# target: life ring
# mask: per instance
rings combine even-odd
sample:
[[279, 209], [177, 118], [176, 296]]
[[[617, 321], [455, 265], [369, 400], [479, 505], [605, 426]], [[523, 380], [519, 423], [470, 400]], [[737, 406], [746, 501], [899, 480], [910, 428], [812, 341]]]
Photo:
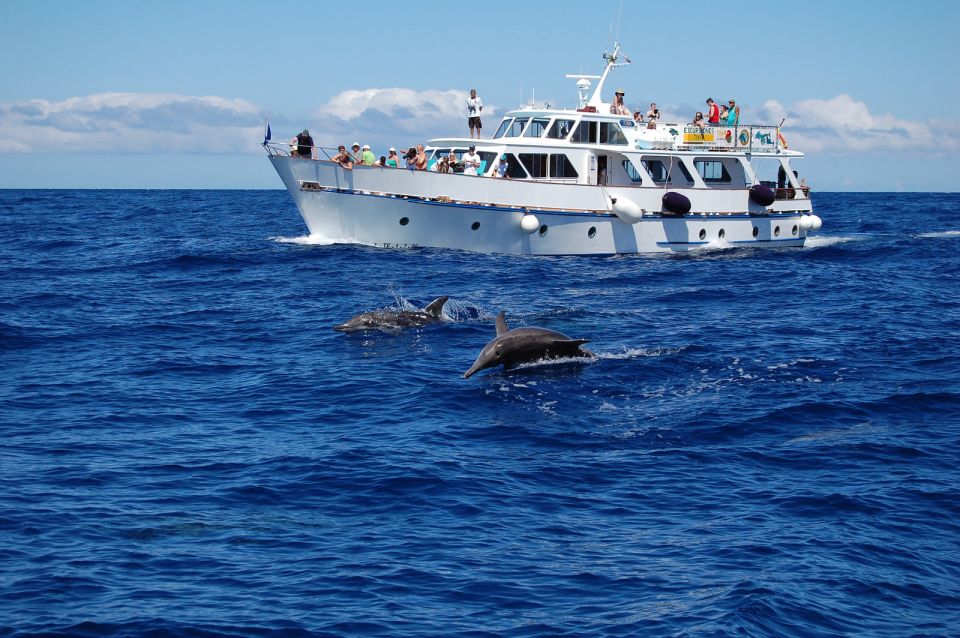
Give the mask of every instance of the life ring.
[[786, 149], [788, 148], [788, 144], [785, 138], [780, 131], [779, 133], [778, 131], [778, 139], [782, 148]]
[[746, 146], [750, 144], [751, 137], [748, 129], [742, 129], [739, 134], [738, 139], [741, 146]]

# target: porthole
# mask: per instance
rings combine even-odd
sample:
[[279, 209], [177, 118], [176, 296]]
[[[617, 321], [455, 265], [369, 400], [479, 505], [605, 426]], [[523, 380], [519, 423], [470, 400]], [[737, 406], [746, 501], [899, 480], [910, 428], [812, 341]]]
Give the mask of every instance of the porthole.
[[718, 233], [718, 237], [719, 239], [723, 239], [725, 236], [725, 231], [724, 229], [720, 229]]
[[778, 224], [774, 229], [774, 236], [776, 236], [778, 237], [780, 233], [780, 228]]
[[474, 231], [477, 231], [480, 227], [480, 222], [476, 221], [471, 225], [471, 229]]
[[704, 240], [706, 236], [706, 231], [705, 229], [701, 229], [699, 233], [699, 238], [700, 240]]
[[759, 233], [759, 227], [755, 226], [754, 225], [752, 232], [752, 236], [755, 238], [757, 238]]
[[592, 226], [591, 226], [588, 231], [587, 236], [588, 234], [588, 238], [594, 238], [596, 234], [596, 227]]
[[545, 236], [548, 230], [548, 226], [544, 224], [540, 226], [539, 231], [539, 235], [541, 236]]
[[792, 228], [792, 235], [796, 236], [798, 233], [799, 228], [797, 227], [799, 226], [795, 225]]
[[399, 220], [399, 224], [402, 226], [406, 226], [409, 222], [409, 218], [407, 217], [403, 217]]

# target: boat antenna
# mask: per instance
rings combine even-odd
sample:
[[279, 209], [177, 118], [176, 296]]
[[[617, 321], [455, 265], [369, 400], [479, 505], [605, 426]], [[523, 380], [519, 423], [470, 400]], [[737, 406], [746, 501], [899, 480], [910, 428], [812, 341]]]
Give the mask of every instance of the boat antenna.
[[617, 42], [619, 41], [619, 31], [623, 4], [623, 0], [620, 0], [616, 22], [616, 28], [614, 37], [614, 41]]

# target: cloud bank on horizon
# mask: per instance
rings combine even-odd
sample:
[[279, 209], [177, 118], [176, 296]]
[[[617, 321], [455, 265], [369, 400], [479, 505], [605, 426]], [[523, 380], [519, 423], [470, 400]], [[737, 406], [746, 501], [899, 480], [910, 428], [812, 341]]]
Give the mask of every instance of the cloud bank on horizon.
[[[269, 114], [261, 107], [243, 99], [151, 93], [101, 93], [54, 102], [38, 99], [0, 105], [0, 153], [48, 153], [52, 151], [74, 153], [258, 153], [266, 118], [271, 121], [275, 141], [282, 142], [306, 126], [320, 145], [331, 146], [363, 137], [362, 143], [389, 145], [447, 135], [465, 136], [465, 91], [452, 89], [419, 91], [403, 88], [373, 88], [340, 92], [318, 107], [310, 117], [296, 121], [285, 115]], [[843, 93], [829, 99], [807, 99], [786, 106], [773, 99], [758, 106], [742, 105], [741, 121], [777, 124], [783, 117], [791, 148], [809, 152], [930, 151], [960, 151], [960, 127], [952, 122], [907, 120], [888, 114], [873, 114], [865, 103]], [[683, 108], [660, 104], [666, 121], [687, 122]], [[487, 129], [497, 120], [495, 104], [484, 108]]]

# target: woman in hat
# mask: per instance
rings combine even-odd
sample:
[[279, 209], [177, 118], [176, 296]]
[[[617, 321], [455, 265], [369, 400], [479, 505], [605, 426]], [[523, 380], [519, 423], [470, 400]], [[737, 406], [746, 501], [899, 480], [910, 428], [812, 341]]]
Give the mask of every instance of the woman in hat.
[[618, 115], [630, 115], [630, 111], [625, 105], [623, 99], [624, 93], [623, 89], [616, 89], [615, 96], [610, 108], [610, 113]]

